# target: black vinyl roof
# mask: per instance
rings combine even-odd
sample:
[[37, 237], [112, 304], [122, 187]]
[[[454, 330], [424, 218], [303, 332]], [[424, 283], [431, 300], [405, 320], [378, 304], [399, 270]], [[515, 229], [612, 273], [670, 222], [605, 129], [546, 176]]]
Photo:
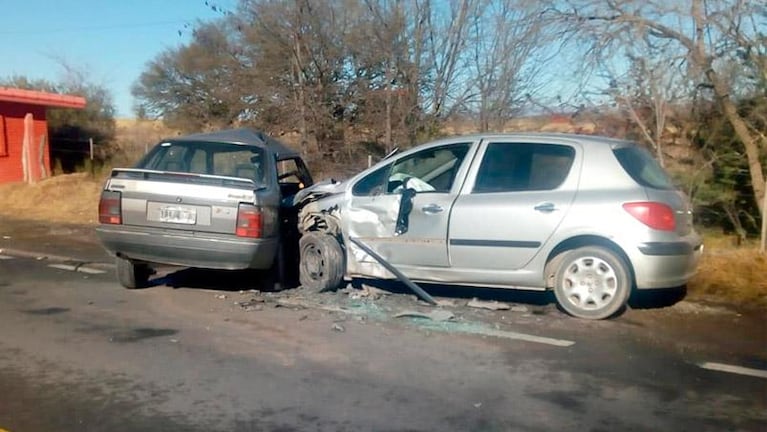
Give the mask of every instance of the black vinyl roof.
[[289, 148], [279, 141], [265, 134], [265, 133], [248, 128], [239, 128], [205, 133], [201, 133], [177, 137], [165, 141], [173, 142], [194, 141], [238, 144], [245, 145], [253, 145], [269, 149], [276, 154], [278, 160], [288, 159], [300, 156], [297, 152]]

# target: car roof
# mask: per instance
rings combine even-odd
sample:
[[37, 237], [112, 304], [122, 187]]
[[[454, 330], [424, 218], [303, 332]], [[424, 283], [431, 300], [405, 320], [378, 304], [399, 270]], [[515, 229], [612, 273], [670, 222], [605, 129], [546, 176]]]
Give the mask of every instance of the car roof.
[[242, 145], [251, 145], [269, 149], [276, 154], [278, 160], [288, 159], [300, 156], [297, 151], [291, 149], [281, 142], [269, 136], [263, 132], [248, 128], [239, 128], [211, 132], [194, 134], [172, 138], [164, 141], [173, 142], [182, 142], [187, 141], [226, 143]]
[[457, 135], [445, 137], [433, 142], [452, 141], [466, 139], [475, 141], [482, 140], [492, 140], [513, 139], [516, 141], [527, 139], [539, 141], [542, 140], [555, 140], [560, 141], [565, 140], [596, 143], [599, 145], [620, 146], [618, 147], [635, 145], [636, 143], [625, 140], [595, 135], [542, 132], [517, 132], [495, 133], [492, 132], [488, 133], [477, 133], [462, 135]]

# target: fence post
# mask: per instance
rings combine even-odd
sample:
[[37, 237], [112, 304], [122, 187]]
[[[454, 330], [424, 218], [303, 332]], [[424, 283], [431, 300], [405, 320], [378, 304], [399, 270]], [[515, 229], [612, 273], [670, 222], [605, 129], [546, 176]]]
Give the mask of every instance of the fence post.
[[90, 160], [93, 161], [94, 159], [94, 142], [92, 137], [90, 138], [89, 139], [89, 150]]

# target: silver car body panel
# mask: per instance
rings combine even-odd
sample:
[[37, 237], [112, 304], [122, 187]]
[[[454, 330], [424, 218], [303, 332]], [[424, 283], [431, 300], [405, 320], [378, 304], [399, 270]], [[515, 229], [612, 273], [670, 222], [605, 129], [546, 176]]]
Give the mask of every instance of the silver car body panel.
[[[615, 148], [635, 145], [628, 142], [597, 137], [551, 134], [502, 134], [452, 138], [417, 147], [379, 163], [341, 184], [336, 184], [333, 195], [311, 202], [301, 210], [303, 216], [324, 214], [333, 218], [347, 249], [347, 277], [393, 278], [392, 274], [364, 252], [349, 243], [348, 237], [359, 238], [414, 281], [540, 290], [548, 288], [546, 265], [561, 248], [588, 242], [605, 245], [618, 251], [628, 261], [637, 289], [683, 286], [692, 276], [703, 249], [700, 236], [693, 230], [691, 205], [683, 194], [675, 190], [660, 190], [641, 186], [620, 166], [613, 152]], [[356, 183], [378, 169], [421, 151], [450, 144], [466, 142], [472, 143], [449, 193], [419, 192], [414, 197], [408, 232], [399, 236], [394, 233], [402, 194], [394, 193], [356, 197], [351, 191]], [[565, 145], [575, 150], [572, 165], [564, 181], [553, 190], [486, 193], [472, 193], [482, 157], [490, 144], [495, 142]], [[623, 202], [660, 201], [672, 207], [676, 216], [676, 232], [652, 230], [622, 209]], [[440, 207], [439, 213], [424, 210]]]

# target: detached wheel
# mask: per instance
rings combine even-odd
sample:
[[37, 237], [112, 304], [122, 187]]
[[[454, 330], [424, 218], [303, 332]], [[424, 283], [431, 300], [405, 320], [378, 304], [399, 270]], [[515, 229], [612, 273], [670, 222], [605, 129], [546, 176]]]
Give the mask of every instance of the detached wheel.
[[335, 289], [339, 286], [344, 275], [344, 253], [337, 239], [327, 234], [308, 232], [303, 235], [299, 242], [300, 257], [299, 276], [301, 285], [313, 291], [318, 292]]
[[625, 306], [630, 293], [631, 283], [628, 267], [624, 260], [608, 249], [600, 247], [593, 246], [575, 249], [567, 252], [562, 256], [559, 267], [556, 272], [554, 291], [559, 305], [569, 314], [579, 318], [588, 319], [604, 319], [613, 315]]
[[130, 289], [143, 288], [148, 286], [148, 281], [150, 273], [149, 267], [144, 264], [137, 264], [130, 260], [118, 257], [116, 259], [116, 270], [119, 283], [124, 287]]

